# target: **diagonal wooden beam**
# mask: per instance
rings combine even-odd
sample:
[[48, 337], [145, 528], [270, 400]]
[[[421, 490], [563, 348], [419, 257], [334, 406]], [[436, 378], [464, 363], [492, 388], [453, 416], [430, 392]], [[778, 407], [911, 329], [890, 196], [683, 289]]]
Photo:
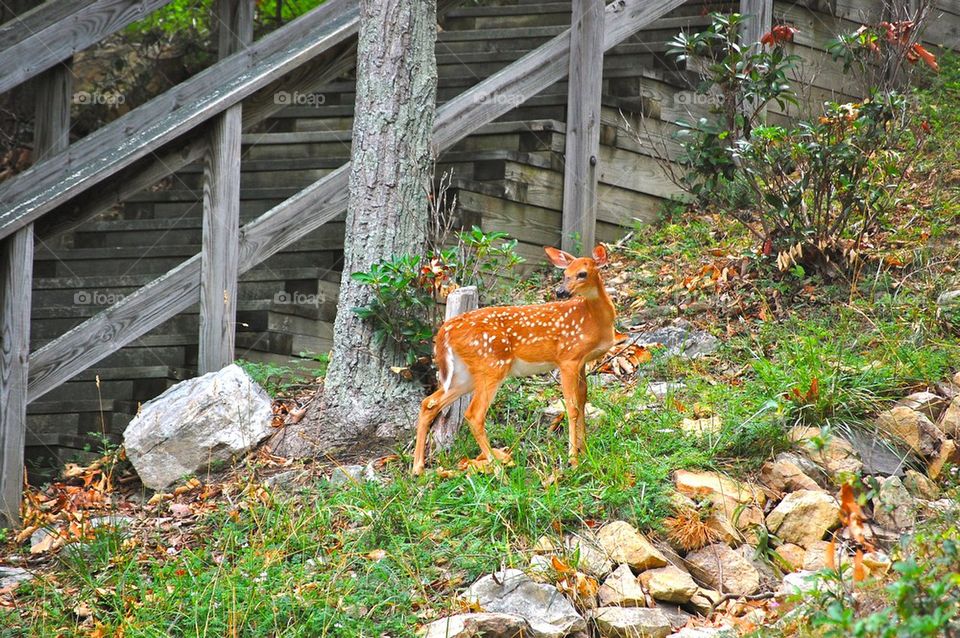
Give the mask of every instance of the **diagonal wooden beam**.
[[[30, 362], [29, 400], [35, 400], [75, 375], [198, 301], [200, 286], [200, 255], [197, 255], [33, 353]], [[445, 149], [564, 77], [568, 71], [570, 34], [569, 30], [462, 94], [438, 109], [433, 142], [439, 150]], [[245, 272], [345, 211], [350, 164], [346, 164], [241, 228], [239, 270]], [[638, 30], [681, 4], [686, 0], [616, 0], [606, 7], [604, 18], [604, 49], [608, 50]]]
[[0, 239], [8, 235], [83, 192], [95, 187], [113, 175], [254, 93], [279, 78], [356, 34], [359, 20], [358, 0], [328, 0], [323, 5], [263, 38], [248, 48], [228, 57], [96, 131], [61, 152], [0, 184]]
[[171, 0], [54, 0], [42, 4], [0, 26], [0, 94], [63, 61], [165, 5]]

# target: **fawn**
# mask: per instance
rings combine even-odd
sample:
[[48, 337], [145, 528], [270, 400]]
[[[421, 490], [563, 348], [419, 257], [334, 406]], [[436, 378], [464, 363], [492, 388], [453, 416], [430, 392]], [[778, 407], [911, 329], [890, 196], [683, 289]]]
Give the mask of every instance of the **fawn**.
[[427, 434], [439, 413], [464, 394], [475, 392], [465, 415], [472, 433], [480, 448], [480, 455], [470, 463], [479, 466], [495, 460], [506, 462], [511, 458], [507, 450], [491, 449], [485, 430], [486, 413], [502, 382], [509, 376], [526, 376], [543, 373], [559, 368], [562, 388], [568, 419], [570, 463], [576, 467], [578, 454], [585, 449], [586, 363], [601, 356], [612, 346], [626, 338], [614, 329], [615, 309], [600, 277], [598, 268], [607, 263], [607, 253], [603, 245], [597, 245], [591, 257], [578, 258], [555, 248], [545, 248], [549, 260], [564, 271], [564, 281], [555, 293], [562, 301], [533, 305], [482, 308], [451, 318], [440, 327], [435, 338], [435, 359], [439, 372], [440, 388], [422, 402], [416, 429], [416, 445], [412, 471], [415, 476], [423, 473]]

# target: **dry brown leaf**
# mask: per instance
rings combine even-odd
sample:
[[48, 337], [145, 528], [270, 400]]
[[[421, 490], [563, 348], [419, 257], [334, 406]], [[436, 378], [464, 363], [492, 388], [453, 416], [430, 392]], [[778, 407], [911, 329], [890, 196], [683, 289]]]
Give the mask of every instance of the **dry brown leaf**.
[[374, 561], [379, 561], [386, 557], [387, 553], [384, 549], [375, 549], [365, 554], [365, 558]]
[[551, 564], [555, 571], [562, 575], [569, 574], [573, 574], [577, 571], [571, 567], [562, 561], [562, 560], [555, 555], [551, 557]]

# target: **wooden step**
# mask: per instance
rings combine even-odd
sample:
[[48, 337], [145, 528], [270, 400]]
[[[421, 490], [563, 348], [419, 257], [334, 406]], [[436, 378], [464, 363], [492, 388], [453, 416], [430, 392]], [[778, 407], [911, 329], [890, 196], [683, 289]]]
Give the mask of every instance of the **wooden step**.
[[[200, 252], [200, 245], [186, 245], [142, 247], [82, 248], [52, 251], [48, 248], [40, 248], [36, 253], [34, 271], [38, 277], [52, 277], [98, 275], [114, 272], [119, 275], [155, 273], [162, 274]], [[337, 263], [342, 253], [343, 224], [332, 223], [326, 224], [308, 238], [269, 258], [264, 265], [269, 268], [291, 268], [302, 267], [305, 261], [319, 267], [330, 267]]]

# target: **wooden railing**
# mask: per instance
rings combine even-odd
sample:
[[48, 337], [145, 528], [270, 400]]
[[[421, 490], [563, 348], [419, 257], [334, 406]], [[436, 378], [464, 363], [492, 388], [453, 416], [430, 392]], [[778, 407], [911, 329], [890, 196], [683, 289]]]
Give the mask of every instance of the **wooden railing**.
[[[327, 75], [350, 64], [350, 52], [335, 49], [358, 31], [357, 0], [329, 0], [320, 7], [253, 44], [223, 58], [212, 67], [0, 185], [0, 451], [0, 526], [16, 522], [22, 477], [26, 405], [197, 302], [201, 303], [201, 372], [221, 367], [233, 360], [232, 331], [236, 296], [223, 293], [235, 289], [237, 277], [345, 211], [349, 165], [344, 165], [244, 226], [239, 228], [239, 163], [235, 158], [242, 126], [236, 110], [244, 99], [242, 121], [272, 113], [270, 91], [315, 82], [318, 66]], [[139, 190], [205, 154], [203, 251], [28, 356], [32, 234], [26, 242], [24, 230], [53, 218], [48, 227], [60, 227]], [[434, 146], [442, 151], [567, 75], [573, 67], [581, 77], [605, 52], [685, 0], [617, 0], [605, 6], [602, 0], [574, 0], [577, 47], [572, 56], [570, 29], [438, 108], [433, 136]], [[573, 143], [578, 162], [597, 163], [578, 149], [596, 148], [589, 136], [599, 133], [599, 90], [570, 81], [571, 101], [578, 100], [583, 141]], [[235, 12], [236, 2], [221, 0], [221, 16]], [[595, 173], [577, 187], [595, 190]], [[596, 11], [593, 21], [579, 19], [590, 11]], [[203, 125], [204, 137], [198, 141], [194, 132]], [[160, 159], [151, 162], [146, 156], [160, 152]], [[590, 227], [589, 220], [577, 222], [579, 229]], [[181, 136], [193, 131], [190, 141]]]

